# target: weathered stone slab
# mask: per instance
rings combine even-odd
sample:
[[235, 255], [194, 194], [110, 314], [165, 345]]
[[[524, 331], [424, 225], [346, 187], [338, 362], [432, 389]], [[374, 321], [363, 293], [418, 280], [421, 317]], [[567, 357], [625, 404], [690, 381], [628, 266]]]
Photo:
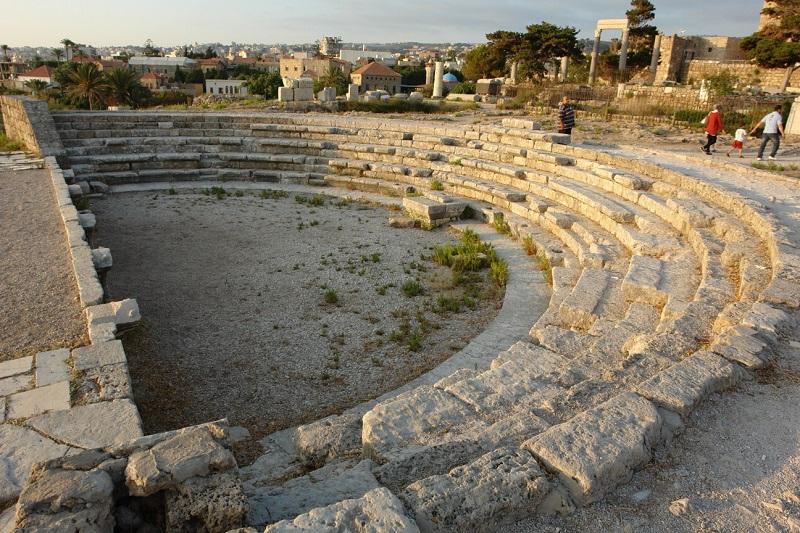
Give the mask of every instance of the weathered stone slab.
[[54, 442], [29, 429], [10, 424], [1, 424], [0, 429], [0, 508], [14, 501], [19, 495], [24, 485], [27, 481], [33, 464], [63, 456], [69, 449], [68, 447]]
[[630, 265], [622, 284], [622, 291], [628, 301], [648, 303], [657, 306], [665, 304], [668, 296], [659, 286], [663, 264], [661, 260], [646, 256], [635, 255], [631, 257]]
[[596, 310], [601, 301], [610, 282], [611, 276], [609, 271], [602, 269], [589, 268], [584, 270], [573, 290], [563, 301], [559, 311], [565, 324], [588, 330], [598, 317]]
[[238, 476], [232, 473], [223, 473], [207, 477], [193, 478], [179, 485], [174, 489], [167, 492], [165, 499], [167, 531], [185, 531], [189, 524], [195, 531], [224, 532], [243, 526], [248, 509], [247, 502]]
[[360, 498], [370, 491], [380, 486], [371, 471], [373, 464], [369, 459], [358, 462], [348, 461], [329, 465], [302, 477], [293, 479], [280, 486], [264, 488], [249, 497], [250, 514], [247, 521], [252, 524], [264, 524], [292, 518], [316, 508], [327, 506], [345, 499]]
[[630, 479], [634, 471], [649, 461], [653, 447], [657, 444], [663, 422], [654, 404], [631, 392], [616, 397], [557, 426], [553, 427], [523, 444], [549, 471], [558, 474], [559, 479], [569, 490], [575, 502], [581, 505], [587, 505], [602, 498], [607, 492]]
[[33, 356], [29, 356], [0, 363], [0, 378], [3, 378], [19, 374], [30, 372], [33, 364]]
[[76, 349], [72, 351], [75, 369], [79, 371], [114, 364], [126, 363], [126, 357], [120, 340], [114, 340], [109, 342], [104, 342]]
[[131, 455], [125, 470], [126, 484], [131, 494], [135, 496], [147, 496], [164, 489], [173, 487], [182, 482], [194, 477], [207, 475], [213, 472], [223, 472], [235, 467], [236, 463], [232, 453], [215, 440], [206, 428], [194, 427], [158, 443], [148, 450], [136, 452]]
[[[37, 473], [21, 494], [17, 506], [17, 527], [26, 531], [108, 531], [113, 529], [113, 499], [112, 495], [114, 487], [111, 477], [102, 470], [83, 471], [77, 470], [46, 470]], [[63, 529], [71, 520], [75, 525], [67, 529]]]
[[27, 418], [49, 411], [65, 410], [70, 408], [70, 385], [68, 380], [60, 382], [26, 391], [17, 393], [7, 397], [8, 406], [7, 419]]
[[711, 347], [711, 351], [720, 355], [731, 361], [738, 363], [750, 368], [758, 369], [766, 367], [772, 361], [773, 353], [767, 343], [757, 337], [757, 333], [753, 328], [745, 326], [738, 326], [728, 330], [721, 335]]
[[550, 483], [534, 458], [528, 451], [512, 448], [500, 448], [481, 457], [471, 463], [454, 469], [445, 475], [433, 476], [411, 484], [400, 496], [412, 512], [422, 532], [481, 531], [500, 531], [503, 525], [513, 522], [535, 512], [536, 508], [545, 501], [551, 489]]
[[299, 532], [322, 533], [347, 532], [351, 531], [405, 533], [419, 533], [419, 529], [413, 521], [406, 516], [402, 503], [386, 488], [378, 488], [367, 493], [361, 498], [342, 501], [324, 508], [314, 509], [289, 521], [282, 521], [267, 527], [264, 533], [295, 533]]
[[688, 358], [660, 373], [636, 387], [636, 392], [660, 406], [678, 413], [685, 417], [689, 415], [692, 410], [710, 394], [728, 389], [736, 385], [742, 376], [739, 368], [714, 353], [702, 351], [694, 354]]
[[141, 421], [136, 406], [129, 400], [119, 400], [74, 407], [68, 410], [54, 412], [35, 417], [27, 421], [30, 427], [55, 440], [79, 448], [91, 449], [120, 444], [142, 436]]
[[387, 402], [378, 404], [363, 416], [362, 440], [365, 454], [383, 462], [384, 454], [388, 451], [405, 447], [411, 444], [424, 444], [427, 438], [447, 433], [449, 429], [457, 425], [462, 425], [475, 418], [475, 413], [462, 402], [446, 392], [427, 386], [423, 386]]
[[298, 427], [296, 431], [296, 445], [299, 454], [304, 463], [314, 465], [321, 465], [331, 459], [359, 454], [362, 448], [361, 439], [361, 416], [354, 414], [344, 414], [331, 416], [315, 422]]
[[70, 357], [70, 353], [68, 349], [61, 349], [52, 351], [37, 353], [35, 360], [35, 374], [36, 386], [40, 387], [63, 381], [68, 381], [70, 378], [70, 371], [66, 361]]
[[32, 388], [33, 384], [32, 377], [29, 375], [18, 375], [0, 379], [0, 396], [5, 396]]

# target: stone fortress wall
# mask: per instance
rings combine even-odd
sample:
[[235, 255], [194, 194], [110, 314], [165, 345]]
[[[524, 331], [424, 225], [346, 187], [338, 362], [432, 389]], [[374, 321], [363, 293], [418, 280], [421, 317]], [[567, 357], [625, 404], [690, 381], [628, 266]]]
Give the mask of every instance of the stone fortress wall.
[[[516, 238], [534, 246], [553, 281], [550, 302], [525, 338], [473, 365], [443, 365], [414, 386], [321, 421], [277, 433], [263, 440], [265, 454], [237, 472], [225, 452], [227, 430], [194, 429], [189, 432], [211, 448], [187, 482], [170, 475], [174, 448], [144, 445], [136, 457], [105, 449], [103, 459], [126, 462], [123, 478], [134, 495], [167, 490], [171, 507], [209, 524], [200, 494], [227, 494], [211, 506], [232, 525], [247, 507], [247, 523], [274, 531], [369, 522], [379, 531], [493, 531], [507, 522], [537, 513], [565, 512], [603, 498], [681, 432], [685, 418], [710, 394], [731, 388], [753, 370], [770, 366], [800, 303], [800, 259], [792, 243], [794, 236], [762, 202], [746, 196], [720, 176], [739, 172], [739, 167], [709, 162], [707, 174], [692, 176], [636, 155], [634, 149], [570, 146], [566, 137], [537, 131], [530, 121], [510, 119], [494, 125], [469, 125], [325, 115], [152, 112], [148, 113], [56, 113], [54, 117], [76, 183], [158, 182], [156, 189], [178, 181], [236, 180], [253, 189], [286, 182], [401, 196], [414, 215], [432, 220], [454, 202], [468, 203], [475, 215], [490, 222], [502, 219]], [[17, 509], [18, 518], [41, 501], [23, 494]], [[97, 477], [105, 464], [87, 460], [86, 475]], [[67, 466], [57, 463], [40, 475], [62, 475]], [[122, 505], [107, 495], [104, 506]]]

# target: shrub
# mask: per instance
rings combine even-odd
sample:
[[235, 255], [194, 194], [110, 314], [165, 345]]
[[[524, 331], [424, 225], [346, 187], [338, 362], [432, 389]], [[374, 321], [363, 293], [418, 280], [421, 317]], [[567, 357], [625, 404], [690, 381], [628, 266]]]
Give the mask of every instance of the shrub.
[[422, 333], [419, 329], [415, 329], [409, 336], [407, 345], [410, 351], [417, 352], [421, 348], [422, 340]]
[[508, 279], [508, 266], [506, 262], [501, 259], [497, 259], [490, 264], [490, 275], [493, 281], [500, 287], [505, 287], [507, 283]]
[[330, 304], [332, 305], [338, 303], [339, 299], [338, 300], [338, 295], [334, 289], [327, 289], [324, 294], [324, 300], [326, 304]]
[[227, 193], [226, 192], [224, 188], [219, 186], [215, 186], [210, 188], [210, 194], [216, 196], [218, 200], [219, 199], [223, 199]]
[[0, 133], [0, 152], [9, 151], [19, 151], [23, 149], [22, 144], [15, 140], [13, 140], [8, 137], [3, 133]]
[[501, 213], [495, 213], [492, 225], [498, 233], [506, 235], [511, 235], [511, 229], [509, 225], [506, 221], [504, 215]]
[[448, 312], [457, 313], [460, 311], [461, 307], [460, 301], [454, 298], [448, 297], [442, 295], [437, 298], [436, 309], [437, 312], [443, 314]]
[[530, 235], [525, 235], [523, 238], [523, 247], [528, 256], [532, 256], [537, 254], [537, 247], [533, 239]]
[[407, 280], [402, 284], [401, 288], [403, 292], [407, 297], [412, 298], [417, 296], [423, 293], [423, 288], [420, 283], [415, 280]]
[[436, 180], [432, 180], [430, 184], [430, 186], [431, 190], [438, 191], [443, 191], [444, 187], [441, 181]]
[[325, 203], [325, 197], [321, 195], [317, 194], [315, 194], [309, 201], [308, 203], [312, 206], [319, 207], [324, 205]]

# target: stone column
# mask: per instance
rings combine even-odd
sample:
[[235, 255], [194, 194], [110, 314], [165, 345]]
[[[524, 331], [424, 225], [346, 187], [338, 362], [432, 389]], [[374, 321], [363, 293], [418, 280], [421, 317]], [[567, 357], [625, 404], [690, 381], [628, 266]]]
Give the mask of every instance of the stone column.
[[595, 37], [592, 51], [589, 75], [589, 85], [595, 84], [597, 67], [600, 42], [601, 40], [602, 30], [598, 29], [595, 33]]
[[628, 29], [624, 29], [622, 35], [620, 51], [619, 66], [619, 71], [621, 75], [625, 73], [627, 66], [628, 41], [629, 37], [629, 33]]
[[511, 84], [516, 86], [517, 82], [518, 68], [518, 64], [515, 60], [511, 65], [510, 74]]
[[425, 81], [425, 85], [429, 85], [433, 84], [434, 78], [434, 65], [428, 63], [425, 67], [426, 76]]
[[786, 136], [794, 139], [796, 138], [800, 138], [800, 97], [797, 97], [794, 102], [789, 113], [785, 128]]
[[443, 98], [443, 62], [437, 61], [435, 64], [435, 69], [433, 85], [433, 98]]
[[567, 81], [568, 70], [569, 64], [569, 57], [565, 56], [561, 58], [560, 71], [560, 78], [563, 84]]
[[348, 87], [347, 97], [347, 101], [357, 101], [359, 98], [359, 92], [360, 86], [357, 84], [349, 84]]
[[658, 67], [658, 64], [660, 57], [661, 33], [657, 33], [655, 37], [652, 54], [650, 68], [649, 76], [650, 82], [654, 84], [656, 80], [656, 75]]

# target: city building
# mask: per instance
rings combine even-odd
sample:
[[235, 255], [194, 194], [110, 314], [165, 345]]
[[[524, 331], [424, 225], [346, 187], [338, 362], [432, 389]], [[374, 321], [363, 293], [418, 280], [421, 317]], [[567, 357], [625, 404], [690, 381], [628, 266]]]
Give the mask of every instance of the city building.
[[152, 91], [156, 91], [163, 85], [165, 81], [161, 75], [156, 74], [152, 72], [147, 72], [141, 76], [139, 80], [142, 86]]
[[344, 49], [339, 51], [339, 58], [354, 65], [363, 60], [365, 61], [372, 60], [380, 62], [390, 67], [397, 64], [397, 60], [391, 52], [386, 52], [363, 50], [354, 50]]
[[56, 69], [46, 65], [43, 65], [19, 75], [17, 79], [22, 82], [37, 80], [42, 81], [49, 84], [53, 82], [53, 77]]
[[285, 78], [289, 78], [296, 79], [302, 77], [310, 77], [315, 80], [325, 76], [330, 68], [338, 68], [346, 77], [350, 75], [351, 69], [350, 63], [336, 58], [315, 58], [311, 59], [281, 58], [280, 63], [280, 75]]
[[171, 78], [174, 76], [177, 69], [188, 70], [199, 68], [198, 62], [192, 59], [184, 57], [158, 57], [136, 56], [129, 59], [128, 65], [131, 69], [140, 74], [144, 74], [147, 72], [152, 72], [158, 74], [164, 74]]
[[351, 78], [353, 84], [359, 85], [361, 93], [371, 90], [383, 90], [393, 94], [400, 92], [402, 76], [382, 63], [376, 62], [371, 62], [361, 67], [352, 73]]
[[246, 80], [238, 80], [234, 79], [228, 80], [207, 79], [206, 82], [206, 94], [212, 94], [236, 97], [246, 97], [248, 94], [248, 90], [246, 86]]
[[212, 71], [216, 71], [221, 72], [228, 68], [228, 63], [224, 59], [220, 58], [204, 58], [202, 59], [197, 59], [198, 67], [205, 73]]

